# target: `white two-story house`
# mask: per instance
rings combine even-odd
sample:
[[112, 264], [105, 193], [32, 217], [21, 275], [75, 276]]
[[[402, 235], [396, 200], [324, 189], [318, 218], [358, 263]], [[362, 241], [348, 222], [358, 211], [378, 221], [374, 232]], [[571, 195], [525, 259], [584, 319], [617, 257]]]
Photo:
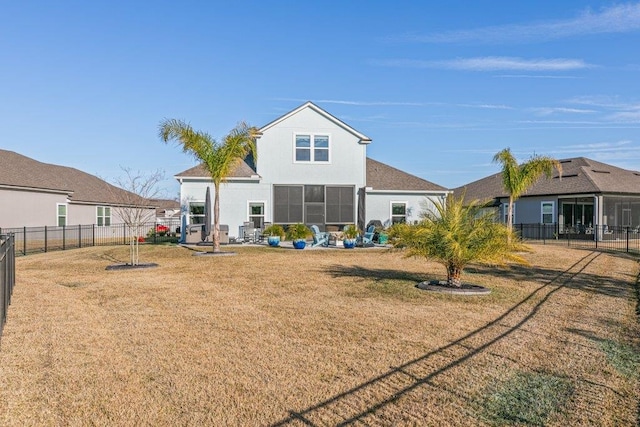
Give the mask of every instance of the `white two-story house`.
[[[371, 139], [312, 103], [308, 102], [260, 128], [261, 137], [257, 141], [257, 160], [248, 159], [237, 167], [220, 187], [220, 223], [228, 226], [231, 237], [240, 235], [244, 223], [251, 221], [256, 228], [262, 228], [266, 222], [286, 225], [300, 222], [309, 225], [318, 225], [321, 230], [341, 230], [344, 225], [356, 223], [362, 230], [370, 221], [376, 220], [387, 226], [395, 222], [418, 220], [420, 212], [430, 201], [443, 198], [449, 192], [446, 188], [368, 158], [366, 152]], [[210, 187], [213, 196], [213, 184], [205, 169], [200, 165], [175, 175], [180, 184], [182, 209], [189, 225], [203, 222], [206, 188]]]

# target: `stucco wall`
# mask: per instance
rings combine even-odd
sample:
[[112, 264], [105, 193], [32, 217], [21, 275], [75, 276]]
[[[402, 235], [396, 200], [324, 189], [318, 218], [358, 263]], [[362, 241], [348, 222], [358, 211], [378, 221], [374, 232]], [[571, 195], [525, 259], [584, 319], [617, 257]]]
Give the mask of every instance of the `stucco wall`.
[[367, 193], [365, 199], [365, 206], [366, 217], [365, 224], [372, 220], [380, 220], [385, 227], [391, 225], [391, 206], [392, 202], [407, 202], [407, 221], [412, 222], [420, 219], [420, 213], [426, 209], [433, 207], [433, 202], [430, 200], [441, 200], [441, 194], [429, 193], [425, 193], [421, 195], [409, 194], [399, 192], [397, 193]]
[[[236, 182], [222, 183], [220, 191], [220, 224], [224, 224], [229, 226], [229, 235], [235, 237], [239, 236], [239, 227], [249, 218], [249, 202], [265, 202], [265, 222], [271, 222], [273, 209], [272, 202], [272, 194], [270, 185], [253, 181], [254, 182]], [[184, 181], [181, 187], [181, 204], [186, 210], [189, 202], [194, 202], [205, 203], [206, 189], [210, 185], [212, 209], [213, 209], [214, 192], [213, 184], [209, 181]]]
[[[257, 143], [258, 153], [258, 159], [257, 170], [264, 183], [277, 184], [337, 184], [354, 185], [359, 188], [365, 185], [366, 155], [366, 144], [359, 143], [359, 139], [354, 135], [316, 112], [307, 108], [266, 130]], [[330, 142], [330, 161], [326, 163], [295, 163], [295, 134], [329, 134]]]
[[57, 225], [57, 203], [67, 203], [66, 195], [62, 194], [45, 193], [32, 191], [10, 190], [0, 189], [0, 228], [7, 228], [29, 227], [44, 226], [53, 226]]

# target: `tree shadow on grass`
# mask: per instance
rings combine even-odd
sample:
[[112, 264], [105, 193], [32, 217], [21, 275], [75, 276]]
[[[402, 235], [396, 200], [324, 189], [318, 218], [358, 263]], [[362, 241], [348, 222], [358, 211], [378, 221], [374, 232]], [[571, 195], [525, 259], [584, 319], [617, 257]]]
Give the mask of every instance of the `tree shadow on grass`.
[[[540, 286], [497, 318], [446, 345], [406, 362], [343, 392], [303, 409], [289, 411], [289, 415], [271, 426], [300, 425], [314, 426], [323, 425], [378, 424], [385, 423], [383, 412], [387, 406], [395, 403], [402, 397], [421, 387], [434, 386], [433, 381], [443, 374], [463, 364], [482, 352], [490, 351], [495, 344], [519, 330], [533, 317], [534, 317], [556, 292], [567, 287], [581, 287], [585, 285], [575, 284], [577, 275], [581, 283], [585, 270], [600, 254], [591, 252], [563, 271], [547, 270], [536, 272], [534, 277], [544, 278]], [[349, 276], [376, 280], [393, 278], [407, 280], [423, 280], [415, 274], [386, 269], [369, 269], [361, 267], [334, 266], [328, 272], [336, 277]], [[402, 417], [413, 423], [427, 422], [428, 412], [424, 414], [408, 413], [403, 412]], [[525, 278], [531, 280], [531, 271], [519, 268], [509, 273], [514, 280]], [[477, 270], [485, 274], [496, 274], [496, 270]], [[593, 277], [586, 281], [602, 281], [602, 277]], [[616, 294], [616, 283], [611, 283], [612, 292]], [[423, 405], [426, 412], [428, 405]]]

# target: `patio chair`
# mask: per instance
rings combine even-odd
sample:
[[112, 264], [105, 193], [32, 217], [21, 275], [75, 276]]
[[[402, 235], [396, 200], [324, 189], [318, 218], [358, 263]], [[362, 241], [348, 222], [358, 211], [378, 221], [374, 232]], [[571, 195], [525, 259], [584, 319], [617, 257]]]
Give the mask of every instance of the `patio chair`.
[[313, 225], [310, 227], [313, 233], [313, 242], [312, 247], [323, 246], [328, 246], [329, 244], [329, 240], [330, 234], [327, 232], [320, 232], [319, 228], [317, 225]]
[[362, 246], [374, 246], [374, 241], [373, 241], [375, 233], [375, 227], [374, 225], [370, 225], [365, 232], [361, 237], [361, 242]]

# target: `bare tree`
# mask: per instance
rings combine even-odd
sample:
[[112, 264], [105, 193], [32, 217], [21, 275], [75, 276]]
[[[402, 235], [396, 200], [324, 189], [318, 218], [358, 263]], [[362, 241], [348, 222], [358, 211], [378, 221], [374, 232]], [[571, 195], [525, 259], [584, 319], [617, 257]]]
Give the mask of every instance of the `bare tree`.
[[149, 175], [121, 166], [124, 175], [114, 179], [114, 184], [124, 191], [114, 192], [113, 196], [117, 202], [113, 208], [118, 217], [122, 220], [126, 227], [130, 238], [130, 264], [134, 266], [139, 265], [139, 244], [140, 238], [146, 235], [144, 225], [155, 221], [156, 213], [151, 199], [157, 199], [164, 198], [165, 192], [157, 185], [166, 178], [163, 171], [157, 170]]

